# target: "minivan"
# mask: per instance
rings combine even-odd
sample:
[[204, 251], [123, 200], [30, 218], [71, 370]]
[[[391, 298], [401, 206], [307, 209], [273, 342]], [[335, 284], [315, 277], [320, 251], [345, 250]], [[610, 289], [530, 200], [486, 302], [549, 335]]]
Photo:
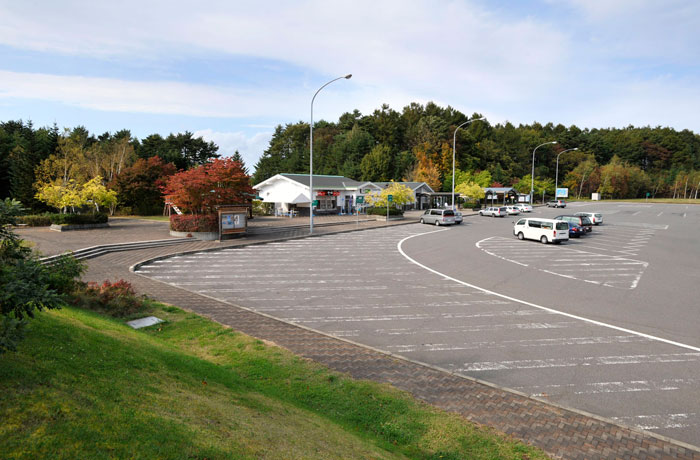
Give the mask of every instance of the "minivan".
[[420, 219], [420, 223], [433, 224], [437, 226], [444, 225], [450, 225], [455, 223], [455, 215], [453, 210], [449, 209], [428, 209], [423, 214]]
[[537, 240], [544, 244], [549, 243], [553, 243], [558, 244], [569, 239], [569, 227], [568, 222], [559, 220], [539, 218], [522, 218], [517, 221], [514, 226], [513, 233], [521, 240], [526, 239]]

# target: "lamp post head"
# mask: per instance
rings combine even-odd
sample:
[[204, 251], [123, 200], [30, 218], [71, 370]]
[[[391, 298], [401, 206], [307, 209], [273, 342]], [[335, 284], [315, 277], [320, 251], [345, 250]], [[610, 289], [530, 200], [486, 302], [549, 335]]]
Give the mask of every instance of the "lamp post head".
[[349, 74], [344, 77], [346, 79], [350, 79], [352, 76], [352, 74]]
[[556, 144], [559, 142], [555, 141], [551, 141], [551, 142], [548, 143], [550, 144]]

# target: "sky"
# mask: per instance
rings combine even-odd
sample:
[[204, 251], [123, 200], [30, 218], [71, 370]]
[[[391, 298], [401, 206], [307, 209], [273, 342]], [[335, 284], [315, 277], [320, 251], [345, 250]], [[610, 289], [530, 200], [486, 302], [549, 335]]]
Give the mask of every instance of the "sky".
[[239, 150], [251, 172], [267, 146], [276, 126], [310, 120], [311, 99], [320, 87], [339, 76], [354, 75], [326, 86], [314, 99], [314, 120], [337, 121], [341, 114], [355, 110], [368, 115], [385, 104], [398, 111], [412, 102], [447, 104], [468, 115], [480, 112], [491, 123], [552, 123], [587, 128], [663, 126], [700, 132], [700, 2], [693, 0], [518, 0], [407, 1], [389, 0], [212, 1], [0, 0], [0, 121], [31, 120], [35, 127], [58, 125], [60, 129], [82, 125], [95, 134], [129, 129], [136, 138], [189, 131], [217, 144], [225, 157]]

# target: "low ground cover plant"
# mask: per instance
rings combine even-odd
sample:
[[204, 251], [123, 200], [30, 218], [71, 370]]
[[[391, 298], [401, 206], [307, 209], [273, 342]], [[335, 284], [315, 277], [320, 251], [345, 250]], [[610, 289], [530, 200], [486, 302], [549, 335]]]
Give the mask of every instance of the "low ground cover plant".
[[100, 284], [94, 282], [84, 283], [74, 290], [72, 303], [73, 305], [103, 313], [116, 318], [125, 318], [147, 310], [147, 299], [143, 296], [138, 296], [130, 283], [122, 279], [115, 282], [106, 280]]

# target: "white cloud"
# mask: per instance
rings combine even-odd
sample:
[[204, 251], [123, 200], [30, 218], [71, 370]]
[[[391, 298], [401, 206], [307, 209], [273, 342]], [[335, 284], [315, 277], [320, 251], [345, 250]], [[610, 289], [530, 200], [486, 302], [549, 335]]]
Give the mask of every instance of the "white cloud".
[[201, 137], [208, 142], [212, 141], [219, 146], [219, 154], [225, 157], [233, 155], [235, 151], [239, 151], [250, 174], [253, 174], [256, 164], [263, 152], [268, 146], [272, 135], [272, 131], [264, 132], [260, 132], [250, 136], [243, 132], [220, 132], [209, 129], [194, 131], [194, 137]]

